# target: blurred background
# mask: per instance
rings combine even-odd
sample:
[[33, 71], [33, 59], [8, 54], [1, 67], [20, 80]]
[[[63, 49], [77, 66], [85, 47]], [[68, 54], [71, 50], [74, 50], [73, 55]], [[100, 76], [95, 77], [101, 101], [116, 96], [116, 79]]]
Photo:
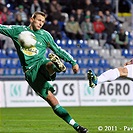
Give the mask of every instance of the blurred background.
[[[101, 74], [105, 70], [123, 65], [127, 61], [133, 56], [133, 1], [131, 0], [68, 0], [21, 0], [17, 1], [13, 0], [0, 0], [0, 24], [9, 25], [29, 25], [29, 18], [34, 11], [41, 11], [46, 12], [47, 15], [46, 22], [43, 28], [49, 31], [52, 35], [56, 43], [64, 49], [71, 54], [78, 63], [80, 67], [80, 71], [77, 75], [73, 75], [70, 64], [66, 63], [67, 69], [66, 73], [62, 73], [58, 74], [57, 78], [68, 78], [68, 79], [72, 78], [85, 79], [86, 77], [86, 73], [89, 68], [93, 69], [97, 75]], [[14, 46], [11, 39], [5, 36], [0, 34], [0, 79], [22, 79], [24, 78], [20, 63]], [[52, 51], [47, 50], [47, 55]], [[126, 44], [127, 45], [123, 45], [125, 40]], [[118, 39], [121, 38], [121, 40]]]
[[[132, 99], [133, 92], [132, 88], [133, 86], [133, 82], [122, 79], [117, 80], [114, 82], [98, 85], [96, 89], [92, 89], [88, 87], [87, 74], [88, 69], [92, 69], [98, 75], [107, 70], [110, 69], [121, 66], [133, 57], [133, 0], [21, 0], [17, 1], [13, 0], [0, 0], [0, 24], [7, 25], [29, 25], [29, 19], [32, 13], [36, 11], [42, 11], [47, 14], [46, 23], [42, 28], [50, 32], [57, 44], [71, 54], [80, 66], [80, 71], [74, 75], [70, 64], [64, 62], [67, 68], [67, 72], [57, 74], [57, 80], [51, 83], [56, 90], [54, 94], [58, 97], [60, 103], [64, 106], [96, 106], [133, 105], [133, 97]], [[43, 106], [48, 106], [31, 88], [24, 79], [24, 76], [19, 59], [12, 41], [10, 38], [0, 34], [0, 106], [5, 107], [20, 107]], [[46, 57], [51, 51], [49, 48], [46, 53]]]

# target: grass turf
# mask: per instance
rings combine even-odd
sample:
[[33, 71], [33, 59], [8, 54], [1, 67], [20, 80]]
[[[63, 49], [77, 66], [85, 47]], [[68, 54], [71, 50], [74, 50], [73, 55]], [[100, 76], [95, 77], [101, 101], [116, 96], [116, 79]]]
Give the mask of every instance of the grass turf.
[[[0, 108], [0, 133], [76, 133], [74, 129], [70, 126], [66, 124], [63, 120], [59, 118], [53, 113], [51, 108], [47, 107], [43, 107], [45, 108]], [[106, 106], [108, 107], [65, 107], [74, 119], [80, 124], [88, 128], [89, 128], [89, 133], [110, 133], [108, 132], [115, 133], [133, 133], [133, 107], [129, 106], [115, 106], [111, 107]], [[99, 131], [97, 127], [102, 126], [103, 130]], [[124, 126], [128, 126], [128, 132], [126, 129], [124, 132]]]

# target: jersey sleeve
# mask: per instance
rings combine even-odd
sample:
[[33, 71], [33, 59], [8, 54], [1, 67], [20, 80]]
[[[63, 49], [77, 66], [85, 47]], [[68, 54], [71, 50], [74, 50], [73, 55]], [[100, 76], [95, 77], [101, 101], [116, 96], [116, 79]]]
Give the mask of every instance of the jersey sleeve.
[[0, 25], [0, 33], [9, 37], [12, 38], [17, 34], [17, 26], [9, 25]]
[[49, 48], [62, 59], [65, 61], [70, 63], [70, 65], [71, 63], [73, 67], [76, 63], [77, 65], [76, 60], [73, 59], [73, 58], [70, 54], [60, 47], [55, 43], [53, 38], [49, 33], [48, 38], [49, 39], [48, 46]]

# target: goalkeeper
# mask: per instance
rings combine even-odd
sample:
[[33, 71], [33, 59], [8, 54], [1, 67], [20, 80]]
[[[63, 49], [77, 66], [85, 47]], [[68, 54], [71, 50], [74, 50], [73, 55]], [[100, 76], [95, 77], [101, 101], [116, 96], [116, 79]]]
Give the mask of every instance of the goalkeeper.
[[[52, 108], [56, 115], [57, 115], [70, 125], [79, 133], [87, 133], [87, 129], [79, 125], [59, 103], [58, 101], [53, 94], [54, 90], [53, 86], [47, 81], [50, 81], [55, 80], [56, 76], [56, 72], [63, 72], [67, 69], [66, 68], [59, 58], [63, 59], [64, 61], [68, 62], [72, 65], [72, 69], [74, 73], [77, 73], [79, 69], [78, 65], [69, 53], [68, 53], [59, 47], [58, 46], [54, 41], [50, 33], [42, 29], [41, 29], [45, 22], [45, 17], [46, 17], [45, 13], [41, 12], [35, 12], [30, 19], [30, 25], [28, 26], [20, 26], [14, 25], [10, 26], [0, 25], [0, 33], [5, 35], [11, 38], [13, 41], [17, 51], [22, 67], [25, 74], [25, 79], [38, 95], [48, 102], [49, 104]], [[29, 31], [31, 32], [35, 35], [37, 43], [35, 44], [36, 45], [28, 48], [24, 48], [21, 44], [18, 38], [21, 32], [23, 32], [24, 31]], [[49, 54], [49, 59], [47, 59], [44, 55], [46, 51], [47, 48], [50, 48], [54, 53]]]

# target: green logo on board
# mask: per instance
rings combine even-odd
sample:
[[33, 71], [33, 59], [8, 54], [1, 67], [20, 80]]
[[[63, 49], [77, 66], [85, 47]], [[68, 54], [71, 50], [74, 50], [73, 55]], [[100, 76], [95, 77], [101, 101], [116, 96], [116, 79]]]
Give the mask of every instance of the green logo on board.
[[10, 87], [10, 96], [13, 97], [20, 97], [21, 95], [21, 85], [19, 84], [11, 84]]

